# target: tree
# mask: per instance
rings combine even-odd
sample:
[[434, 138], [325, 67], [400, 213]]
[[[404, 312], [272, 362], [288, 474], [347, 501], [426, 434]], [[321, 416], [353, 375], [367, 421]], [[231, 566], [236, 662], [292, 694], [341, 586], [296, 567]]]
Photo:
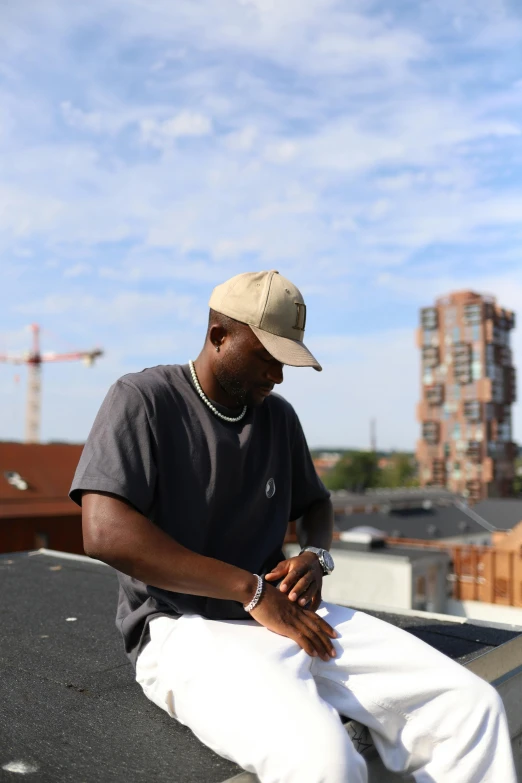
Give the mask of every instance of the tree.
[[379, 482], [379, 486], [391, 488], [418, 486], [417, 472], [415, 462], [411, 455], [400, 452], [396, 452], [390, 457], [388, 465], [380, 471]]
[[379, 473], [378, 458], [374, 452], [359, 451], [342, 457], [339, 461], [323, 478], [326, 487], [331, 490], [335, 490], [344, 489], [355, 492], [364, 492], [367, 488], [378, 486]]

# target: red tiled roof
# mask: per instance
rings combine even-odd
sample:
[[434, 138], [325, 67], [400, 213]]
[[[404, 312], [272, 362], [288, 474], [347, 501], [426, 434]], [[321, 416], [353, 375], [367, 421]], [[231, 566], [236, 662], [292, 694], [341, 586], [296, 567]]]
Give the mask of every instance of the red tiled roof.
[[[38, 516], [60, 516], [80, 513], [80, 509], [67, 496], [83, 448], [82, 444], [64, 444], [60, 443], [42, 444], [31, 444], [8, 442], [0, 442], [0, 518]], [[3, 474], [7, 471], [17, 472], [29, 485], [27, 490], [20, 490], [8, 483]]]

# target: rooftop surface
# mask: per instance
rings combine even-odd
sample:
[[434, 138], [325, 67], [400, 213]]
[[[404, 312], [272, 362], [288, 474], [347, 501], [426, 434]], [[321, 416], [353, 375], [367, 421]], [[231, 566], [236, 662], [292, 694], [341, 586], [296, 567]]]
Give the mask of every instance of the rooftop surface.
[[[117, 595], [117, 578], [111, 568], [88, 559], [72, 558], [54, 552], [18, 553], [0, 557], [0, 587], [3, 598], [0, 610], [3, 632], [0, 636], [0, 664], [4, 675], [0, 679], [0, 779], [17, 781], [19, 774], [6, 770], [15, 762], [35, 771], [28, 778], [43, 783], [133, 783], [139, 781], [162, 783], [224, 783], [242, 770], [208, 750], [187, 730], [146, 699], [135, 682], [132, 668], [124, 656], [122, 643], [114, 623]], [[518, 632], [427, 618], [374, 612], [378, 616], [404, 628], [464, 664], [516, 637]]]

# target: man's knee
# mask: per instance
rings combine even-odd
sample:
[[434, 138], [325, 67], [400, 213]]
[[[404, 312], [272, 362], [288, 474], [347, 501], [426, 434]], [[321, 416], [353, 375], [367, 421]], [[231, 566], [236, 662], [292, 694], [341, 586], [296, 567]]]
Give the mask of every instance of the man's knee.
[[285, 770], [278, 770], [278, 780], [298, 783], [367, 783], [367, 773], [365, 761], [356, 751], [340, 721], [337, 726], [327, 720], [327, 726], [304, 726], [298, 735], [294, 735], [287, 745], [288, 752], [284, 764]]
[[475, 716], [480, 722], [485, 721], [495, 721], [501, 716], [505, 715], [502, 699], [494, 687], [477, 676], [473, 675], [468, 678], [458, 687], [454, 689], [454, 700], [456, 708], [464, 711], [466, 715]]

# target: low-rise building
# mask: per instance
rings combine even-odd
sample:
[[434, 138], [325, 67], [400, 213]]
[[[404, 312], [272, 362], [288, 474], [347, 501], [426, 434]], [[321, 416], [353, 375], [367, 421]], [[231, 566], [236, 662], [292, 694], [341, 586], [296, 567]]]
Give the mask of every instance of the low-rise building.
[[81, 444], [50, 443], [46, 444], [9, 442], [0, 442], [0, 553], [46, 548], [77, 553], [83, 553], [81, 522], [81, 509], [68, 498], [70, 485], [83, 448]]

